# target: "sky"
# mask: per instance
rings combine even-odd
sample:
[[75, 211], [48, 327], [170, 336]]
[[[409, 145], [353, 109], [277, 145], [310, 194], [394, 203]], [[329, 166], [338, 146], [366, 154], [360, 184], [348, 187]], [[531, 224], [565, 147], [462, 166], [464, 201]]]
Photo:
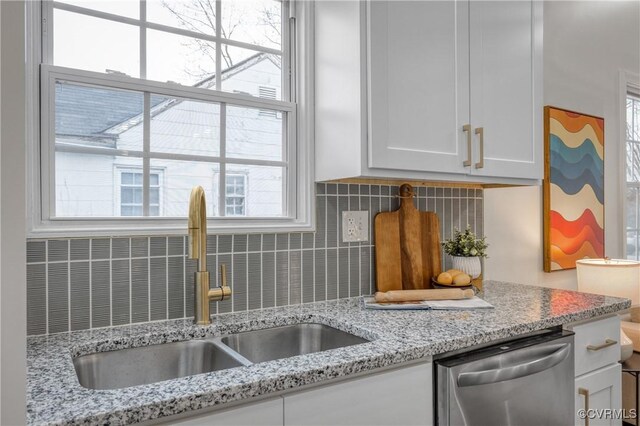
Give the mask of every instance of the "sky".
[[[69, 67], [101, 72], [111, 70], [124, 73], [133, 77], [140, 77], [140, 29], [136, 26], [55, 9], [54, 14], [54, 64]], [[160, 81], [170, 81], [190, 85], [215, 72], [215, 43], [155, 30], [148, 29], [147, 34], [147, 78]], [[233, 27], [232, 39], [272, 48], [279, 49], [278, 34], [265, 23], [265, 9], [276, 14], [280, 11], [280, 2], [273, 0], [221, 0], [223, 31], [228, 31]], [[148, 0], [146, 4], [148, 21], [185, 29], [186, 25], [178, 19], [170, 8], [184, 16], [195, 29], [214, 35], [214, 31], [204, 20], [204, 13], [192, 14], [193, 6], [199, 0]], [[64, 0], [65, 3], [136, 19], [140, 18], [140, 2], [136, 0], [99, 1], [83, 0]], [[252, 50], [229, 47], [231, 61], [236, 62], [257, 53]], [[215, 11], [214, 0], [200, 0], [208, 7]], [[228, 65], [223, 61], [222, 69]]]

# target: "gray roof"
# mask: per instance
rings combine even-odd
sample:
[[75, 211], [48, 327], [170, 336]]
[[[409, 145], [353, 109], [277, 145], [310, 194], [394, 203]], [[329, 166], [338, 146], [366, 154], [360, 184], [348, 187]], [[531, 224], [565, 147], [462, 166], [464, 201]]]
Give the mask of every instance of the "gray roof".
[[[56, 134], [65, 136], [109, 138], [117, 136], [108, 134], [109, 129], [141, 113], [143, 108], [143, 97], [141, 93], [87, 86], [71, 83], [61, 82], [56, 85], [56, 115], [55, 119], [56, 129]], [[159, 96], [152, 96], [152, 105], [157, 105], [165, 99]]]
[[[143, 95], [139, 92], [111, 89], [82, 85], [75, 83], [59, 82], [56, 86], [56, 135], [86, 140], [105, 141], [112, 141], [116, 139], [121, 131], [139, 123], [143, 110]], [[270, 59], [279, 66], [279, 62], [270, 54], [258, 53], [224, 70], [222, 74], [223, 78], [228, 78], [266, 58]], [[176, 103], [174, 99], [152, 94], [151, 105], [156, 113]], [[197, 83], [195, 87], [209, 88], [215, 86], [215, 74]]]

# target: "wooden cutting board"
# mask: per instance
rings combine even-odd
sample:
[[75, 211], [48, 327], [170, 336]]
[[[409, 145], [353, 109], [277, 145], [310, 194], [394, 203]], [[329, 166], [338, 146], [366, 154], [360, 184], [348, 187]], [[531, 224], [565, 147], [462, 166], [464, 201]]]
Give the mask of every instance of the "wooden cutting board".
[[383, 212], [376, 215], [374, 223], [376, 281], [377, 291], [384, 292], [394, 290], [432, 289], [431, 278], [440, 274], [441, 270], [441, 252], [439, 232], [439, 220], [435, 212], [424, 212], [417, 210], [414, 204], [414, 192], [412, 186], [404, 183], [399, 189], [401, 204], [398, 210], [391, 212]]

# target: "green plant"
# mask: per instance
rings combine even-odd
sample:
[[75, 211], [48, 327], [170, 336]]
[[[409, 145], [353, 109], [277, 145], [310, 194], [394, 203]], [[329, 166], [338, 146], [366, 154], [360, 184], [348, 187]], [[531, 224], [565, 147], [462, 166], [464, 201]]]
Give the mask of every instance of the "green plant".
[[442, 243], [443, 248], [446, 253], [452, 256], [471, 257], [477, 256], [480, 257], [487, 257], [486, 250], [488, 246], [486, 242], [486, 237], [479, 238], [472, 232], [470, 227], [467, 226], [466, 230], [462, 232], [456, 228], [454, 228], [454, 234], [453, 238]]

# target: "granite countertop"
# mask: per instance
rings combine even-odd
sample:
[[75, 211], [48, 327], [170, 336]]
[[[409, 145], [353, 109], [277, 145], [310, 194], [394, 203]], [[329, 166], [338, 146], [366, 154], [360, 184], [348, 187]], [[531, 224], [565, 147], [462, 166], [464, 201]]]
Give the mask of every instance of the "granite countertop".
[[[27, 420], [29, 424], [125, 424], [154, 419], [258, 396], [294, 389], [301, 386], [380, 368], [503, 338], [516, 336], [537, 330], [616, 312], [630, 307], [630, 300], [567, 291], [493, 281], [487, 281], [480, 296], [494, 305], [495, 309], [467, 311], [386, 311], [364, 310], [362, 298], [344, 299], [215, 316], [211, 326], [194, 326], [190, 320], [175, 320], [29, 337], [27, 352]], [[315, 321], [373, 340], [369, 343], [155, 383], [115, 390], [93, 390], [81, 387], [76, 376], [71, 357], [95, 352], [206, 337], [289, 324]]]

